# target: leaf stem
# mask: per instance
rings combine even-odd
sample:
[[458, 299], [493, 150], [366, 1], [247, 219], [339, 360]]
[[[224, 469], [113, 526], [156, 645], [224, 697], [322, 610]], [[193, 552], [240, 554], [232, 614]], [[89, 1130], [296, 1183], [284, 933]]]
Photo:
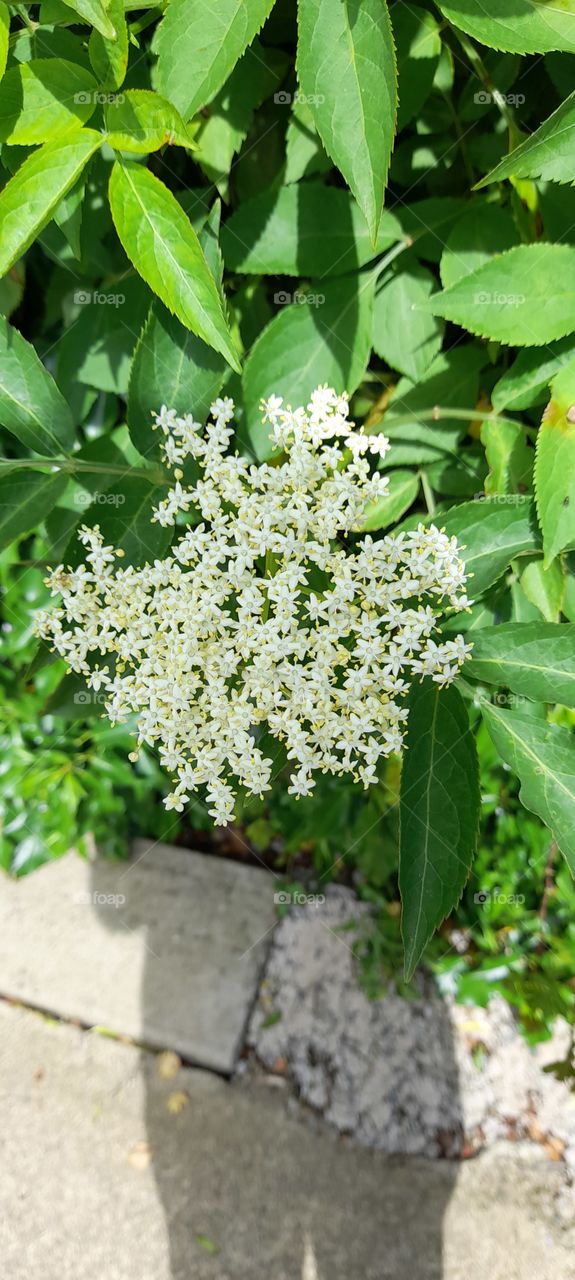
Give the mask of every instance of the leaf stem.
[[94, 463], [72, 457], [64, 458], [49, 458], [0, 459], [0, 474], [20, 469], [30, 469], [34, 470], [46, 468], [59, 470], [71, 475], [85, 473], [100, 474], [123, 477], [127, 476], [147, 479], [151, 484], [158, 485], [164, 484], [170, 485], [173, 481], [159, 469], [131, 467], [127, 463], [125, 467]]

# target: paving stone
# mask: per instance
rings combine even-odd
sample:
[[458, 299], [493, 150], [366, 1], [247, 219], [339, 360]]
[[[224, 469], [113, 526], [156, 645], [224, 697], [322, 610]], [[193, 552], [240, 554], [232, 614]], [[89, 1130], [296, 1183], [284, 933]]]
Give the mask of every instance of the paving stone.
[[[170, 1080], [161, 1079], [156, 1056], [0, 1002], [0, 1256], [6, 1280], [222, 1280], [471, 1280], [571, 1280], [573, 1233], [562, 1231], [553, 1216], [553, 1196], [564, 1174], [558, 1164], [498, 1152], [464, 1163], [393, 1158], [352, 1144], [287, 1115], [280, 1090], [229, 1082], [200, 1070], [182, 1069]], [[170, 1109], [175, 1095], [182, 1109]]]
[[273, 878], [265, 871], [167, 845], [136, 840], [131, 863], [87, 862], [73, 853], [16, 882], [3, 875], [0, 884], [0, 994], [89, 1026], [100, 1025], [154, 1048], [170, 1048], [194, 1063], [229, 1074], [234, 1069], [274, 925]]

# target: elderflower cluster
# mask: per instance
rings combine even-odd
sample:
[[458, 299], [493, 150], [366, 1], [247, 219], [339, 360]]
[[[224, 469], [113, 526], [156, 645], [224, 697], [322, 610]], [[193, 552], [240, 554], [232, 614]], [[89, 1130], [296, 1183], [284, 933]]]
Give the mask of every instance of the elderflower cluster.
[[[180, 513], [190, 513], [169, 556], [141, 567], [118, 567], [114, 548], [104, 545], [99, 527], [80, 529], [86, 563], [75, 570], [58, 567], [47, 581], [63, 603], [39, 616], [36, 629], [92, 688], [105, 690], [105, 707], [111, 722], [122, 722], [136, 712], [139, 744], [159, 745], [161, 761], [175, 778], [166, 806], [181, 811], [191, 792], [204, 787], [210, 813], [220, 825], [232, 819], [237, 784], [258, 796], [270, 788], [276, 766], [270, 751], [270, 736], [282, 742], [292, 769], [289, 791], [298, 796], [311, 792], [316, 770], [351, 774], [366, 787], [376, 781], [378, 760], [402, 748], [407, 712], [403, 703], [412, 678], [428, 675], [442, 686], [455, 678], [470, 648], [461, 636], [445, 641], [433, 638], [441, 611], [466, 608], [465, 572], [456, 541], [432, 526], [373, 539], [348, 537], [360, 526], [367, 505], [387, 495], [388, 479], [372, 466], [390, 447], [385, 436], [360, 434], [349, 420], [347, 398], [319, 387], [306, 408], [290, 409], [275, 395], [262, 406], [280, 459], [258, 465], [228, 452], [234, 406], [230, 399], [215, 400], [207, 427], [164, 406], [156, 416], [167, 464], [175, 469], [175, 483], [153, 516], [162, 525], [182, 524]], [[185, 485], [182, 465], [193, 458], [202, 478]]]

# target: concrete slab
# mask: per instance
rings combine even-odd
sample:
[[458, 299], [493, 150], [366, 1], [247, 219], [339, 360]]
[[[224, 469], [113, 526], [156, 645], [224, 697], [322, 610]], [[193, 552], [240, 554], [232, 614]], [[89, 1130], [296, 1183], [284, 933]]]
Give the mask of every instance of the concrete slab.
[[231, 1084], [205, 1072], [182, 1069], [169, 1080], [161, 1079], [158, 1057], [0, 1003], [0, 1254], [3, 1274], [11, 1280], [248, 1280], [467, 1280], [568, 1280], [574, 1275], [568, 1233], [561, 1233], [553, 1216], [553, 1194], [564, 1175], [559, 1165], [493, 1153], [460, 1166], [448, 1162], [396, 1159], [352, 1145], [287, 1115], [279, 1089]]
[[155, 1048], [172, 1048], [188, 1061], [231, 1074], [240, 1048], [274, 923], [273, 878], [264, 869], [243, 866], [172, 846], [136, 840], [130, 864], [88, 863], [72, 853], [17, 882], [3, 875], [0, 881], [0, 994], [86, 1025], [101, 1025]]

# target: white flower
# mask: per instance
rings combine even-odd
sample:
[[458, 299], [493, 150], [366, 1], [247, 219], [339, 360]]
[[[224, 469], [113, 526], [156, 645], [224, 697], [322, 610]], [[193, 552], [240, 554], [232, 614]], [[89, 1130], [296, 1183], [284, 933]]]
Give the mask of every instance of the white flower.
[[[436, 628], [442, 610], [466, 607], [464, 567], [456, 541], [432, 525], [378, 538], [351, 539], [368, 506], [386, 493], [389, 478], [371, 470], [390, 445], [384, 436], [361, 434], [349, 420], [347, 398], [324, 386], [314, 391], [307, 407], [289, 408], [275, 395], [262, 406], [277, 448], [286, 452], [276, 465], [254, 465], [228, 452], [234, 403], [226, 397], [215, 400], [205, 432], [193, 418], [163, 406], [156, 416], [166, 464], [175, 467], [175, 483], [158, 507], [154, 518], [168, 527], [192, 509], [199, 521], [182, 529], [169, 556], [140, 568], [116, 566], [117, 551], [104, 544], [99, 528], [79, 530], [87, 561], [76, 570], [59, 567], [47, 579], [62, 605], [38, 615], [36, 629], [94, 689], [104, 688], [106, 712], [113, 724], [137, 715], [138, 743], [159, 747], [161, 761], [174, 775], [174, 791], [164, 800], [167, 808], [182, 812], [191, 792], [203, 787], [211, 816], [220, 824], [232, 820], [237, 784], [259, 796], [269, 789], [278, 766], [264, 745], [270, 734], [282, 743], [292, 767], [289, 792], [299, 797], [311, 793], [317, 772], [349, 773], [366, 787], [377, 781], [379, 759], [402, 749], [407, 713], [404, 700], [413, 679], [427, 675], [442, 686], [456, 677], [471, 647], [459, 636], [443, 641]], [[184, 485], [180, 466], [190, 456], [202, 474], [195, 485]]]

